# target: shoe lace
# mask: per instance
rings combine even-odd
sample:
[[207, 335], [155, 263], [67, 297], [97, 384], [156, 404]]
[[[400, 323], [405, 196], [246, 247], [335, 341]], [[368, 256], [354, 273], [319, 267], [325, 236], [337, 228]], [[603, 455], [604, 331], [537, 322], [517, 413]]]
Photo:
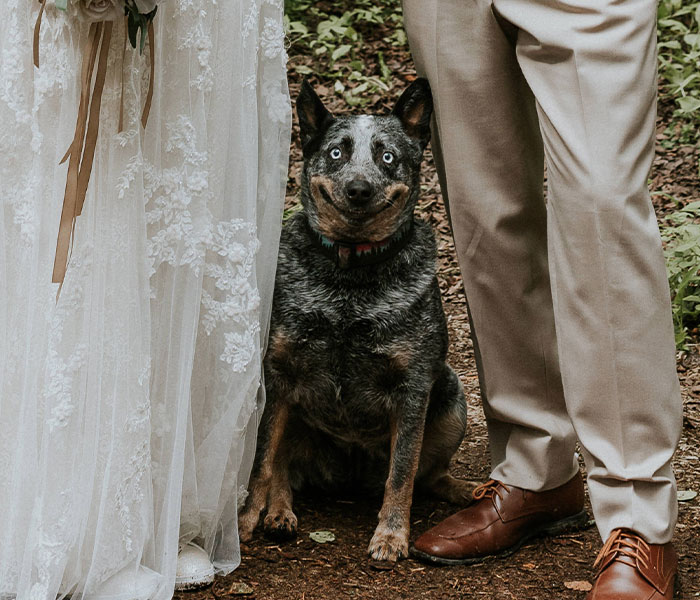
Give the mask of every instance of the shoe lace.
[[480, 485], [474, 490], [473, 495], [474, 500], [480, 500], [486, 497], [491, 498], [496, 494], [502, 501], [503, 497], [499, 488], [503, 488], [507, 494], [511, 489], [500, 481], [491, 479], [485, 483]]
[[649, 567], [650, 559], [650, 548], [646, 541], [636, 534], [628, 530], [618, 529], [614, 530], [599, 553], [594, 563], [594, 569], [603, 563], [608, 556], [615, 555], [616, 559], [627, 557], [642, 565], [645, 569]]

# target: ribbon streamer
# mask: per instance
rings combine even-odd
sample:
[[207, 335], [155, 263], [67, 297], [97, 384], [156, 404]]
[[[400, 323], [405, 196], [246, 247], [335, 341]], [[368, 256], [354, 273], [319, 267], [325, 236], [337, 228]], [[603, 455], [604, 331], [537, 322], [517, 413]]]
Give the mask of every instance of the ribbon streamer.
[[83, 65], [81, 79], [81, 95], [74, 139], [61, 163], [70, 158], [63, 206], [60, 221], [52, 280], [55, 283], [62, 283], [64, 279], [74, 231], [75, 219], [81, 214], [92, 169], [99, 128], [99, 122], [102, 94], [106, 77], [107, 62], [112, 32], [112, 22], [101, 22], [91, 24], [88, 42], [83, 54]]
[[[118, 133], [122, 133], [124, 129], [123, 125], [124, 121], [124, 68], [126, 61], [126, 53], [128, 41], [128, 35], [125, 34], [124, 43], [122, 50], [122, 59], [120, 77], [120, 110], [118, 128]], [[128, 18], [124, 17], [124, 29], [127, 30], [128, 24]]]
[[[82, 212], [93, 166], [99, 129], [101, 103], [106, 77], [107, 65], [113, 27], [112, 21], [91, 23], [87, 43], [83, 51], [81, 74], [81, 91], [74, 137], [60, 165], [69, 160], [66, 185], [58, 234], [52, 281], [62, 285], [65, 275], [74, 237], [76, 219]], [[141, 125], [146, 128], [152, 104], [155, 75], [155, 34], [152, 19], [148, 24], [148, 37], [150, 56], [149, 86], [141, 118]], [[41, 23], [47, 0], [39, 0], [41, 5], [34, 28], [33, 43], [33, 63], [39, 68], [39, 52]], [[124, 80], [123, 73], [127, 37], [122, 56], [121, 99], [118, 131], [123, 131], [124, 101]]]
[[149, 86], [143, 111], [141, 120], [142, 126], [145, 130], [147, 124], [152, 104], [154, 80], [155, 76], [155, 35], [153, 21], [151, 20], [148, 26], [148, 38], [150, 57], [150, 65]]
[[39, 49], [40, 35], [41, 23], [45, 8], [46, 4], [46, 0], [39, 0], [41, 6], [37, 18], [34, 29], [33, 42], [33, 62], [36, 68], [39, 68]]

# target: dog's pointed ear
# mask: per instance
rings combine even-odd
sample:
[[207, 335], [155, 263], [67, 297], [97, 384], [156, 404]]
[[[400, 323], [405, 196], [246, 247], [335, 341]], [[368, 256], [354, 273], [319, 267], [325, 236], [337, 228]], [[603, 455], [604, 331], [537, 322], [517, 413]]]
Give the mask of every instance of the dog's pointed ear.
[[433, 104], [430, 86], [427, 79], [418, 78], [403, 92], [392, 112], [401, 122], [407, 134], [411, 137], [417, 139], [424, 148], [430, 139], [430, 122], [433, 109]]
[[305, 78], [302, 82], [301, 89], [296, 101], [296, 108], [299, 120], [302, 148], [306, 155], [308, 143], [317, 138], [325, 131], [333, 120], [332, 114], [326, 109], [321, 100], [307, 80]]

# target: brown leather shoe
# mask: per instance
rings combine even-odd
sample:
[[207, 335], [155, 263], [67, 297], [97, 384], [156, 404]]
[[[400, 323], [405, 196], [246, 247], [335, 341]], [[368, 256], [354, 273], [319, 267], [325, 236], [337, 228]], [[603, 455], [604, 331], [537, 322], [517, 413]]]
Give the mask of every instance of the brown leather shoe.
[[594, 566], [599, 566], [594, 585], [586, 600], [653, 600], [672, 599], [674, 592], [674, 581], [677, 574], [677, 557], [671, 543], [663, 544], [649, 544], [638, 535], [630, 530], [618, 529], [613, 531], [597, 558]]
[[567, 483], [557, 488], [542, 492], [533, 492], [492, 480], [478, 487], [473, 494], [476, 503], [446, 519], [419, 537], [411, 549], [411, 555], [427, 562], [447, 565], [476, 563], [491, 555], [505, 556], [515, 552], [527, 540], [540, 535], [553, 535], [582, 528], [588, 523], [588, 514], [583, 510], [584, 498], [583, 480], [579, 472]]

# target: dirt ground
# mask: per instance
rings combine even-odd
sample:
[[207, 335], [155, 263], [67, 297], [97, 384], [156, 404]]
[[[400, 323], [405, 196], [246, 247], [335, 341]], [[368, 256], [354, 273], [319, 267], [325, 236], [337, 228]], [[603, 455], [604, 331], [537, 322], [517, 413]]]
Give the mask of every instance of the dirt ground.
[[[593, 578], [592, 563], [602, 544], [595, 527], [563, 537], [535, 540], [509, 559], [492, 559], [475, 566], [429, 567], [413, 559], [402, 560], [391, 570], [379, 570], [372, 566], [365, 552], [376, 523], [381, 498], [295, 496], [295, 510], [300, 522], [298, 539], [282, 545], [266, 541], [260, 532], [242, 551], [242, 566], [229, 576], [218, 579], [210, 589], [176, 595], [181, 600], [246, 597], [262, 600], [397, 599], [411, 598], [440, 599], [454, 598], [583, 600]], [[432, 223], [438, 236], [440, 252], [439, 276], [451, 339], [449, 360], [464, 383], [470, 413], [468, 433], [452, 466], [455, 476], [485, 481], [490, 473], [486, 429], [481, 406], [461, 280], [432, 158], [429, 154], [424, 167], [422, 200], [419, 207], [420, 217]], [[700, 491], [700, 357], [695, 353], [678, 356], [678, 370], [685, 408], [682, 437], [675, 461], [679, 490]], [[653, 190], [671, 194], [683, 203], [700, 198], [699, 149], [691, 146], [666, 149], [662, 146], [670, 108], [660, 107], [657, 154], [651, 179]], [[687, 600], [700, 597], [700, 496], [679, 504], [679, 520], [674, 541], [679, 554], [682, 590], [677, 596]], [[412, 539], [459, 508], [432, 499], [416, 497], [412, 513]], [[398, 79], [392, 95], [374, 97], [370, 112], [382, 112], [414, 75], [408, 55], [397, 51], [388, 53], [387, 63]], [[288, 206], [295, 204], [301, 159], [295, 129], [288, 192]], [[331, 108], [337, 112], [348, 110], [326, 82], [316, 81]], [[653, 196], [660, 220], [676, 206], [662, 195]], [[312, 540], [308, 534], [317, 531], [331, 531], [336, 537], [334, 542], [322, 544]], [[367, 65], [372, 69], [372, 47], [382, 39], [382, 31], [367, 42]], [[290, 78], [293, 98], [298, 90], [299, 79], [292, 71]], [[292, 65], [311, 61], [309, 57], [294, 55], [292, 48]]]

